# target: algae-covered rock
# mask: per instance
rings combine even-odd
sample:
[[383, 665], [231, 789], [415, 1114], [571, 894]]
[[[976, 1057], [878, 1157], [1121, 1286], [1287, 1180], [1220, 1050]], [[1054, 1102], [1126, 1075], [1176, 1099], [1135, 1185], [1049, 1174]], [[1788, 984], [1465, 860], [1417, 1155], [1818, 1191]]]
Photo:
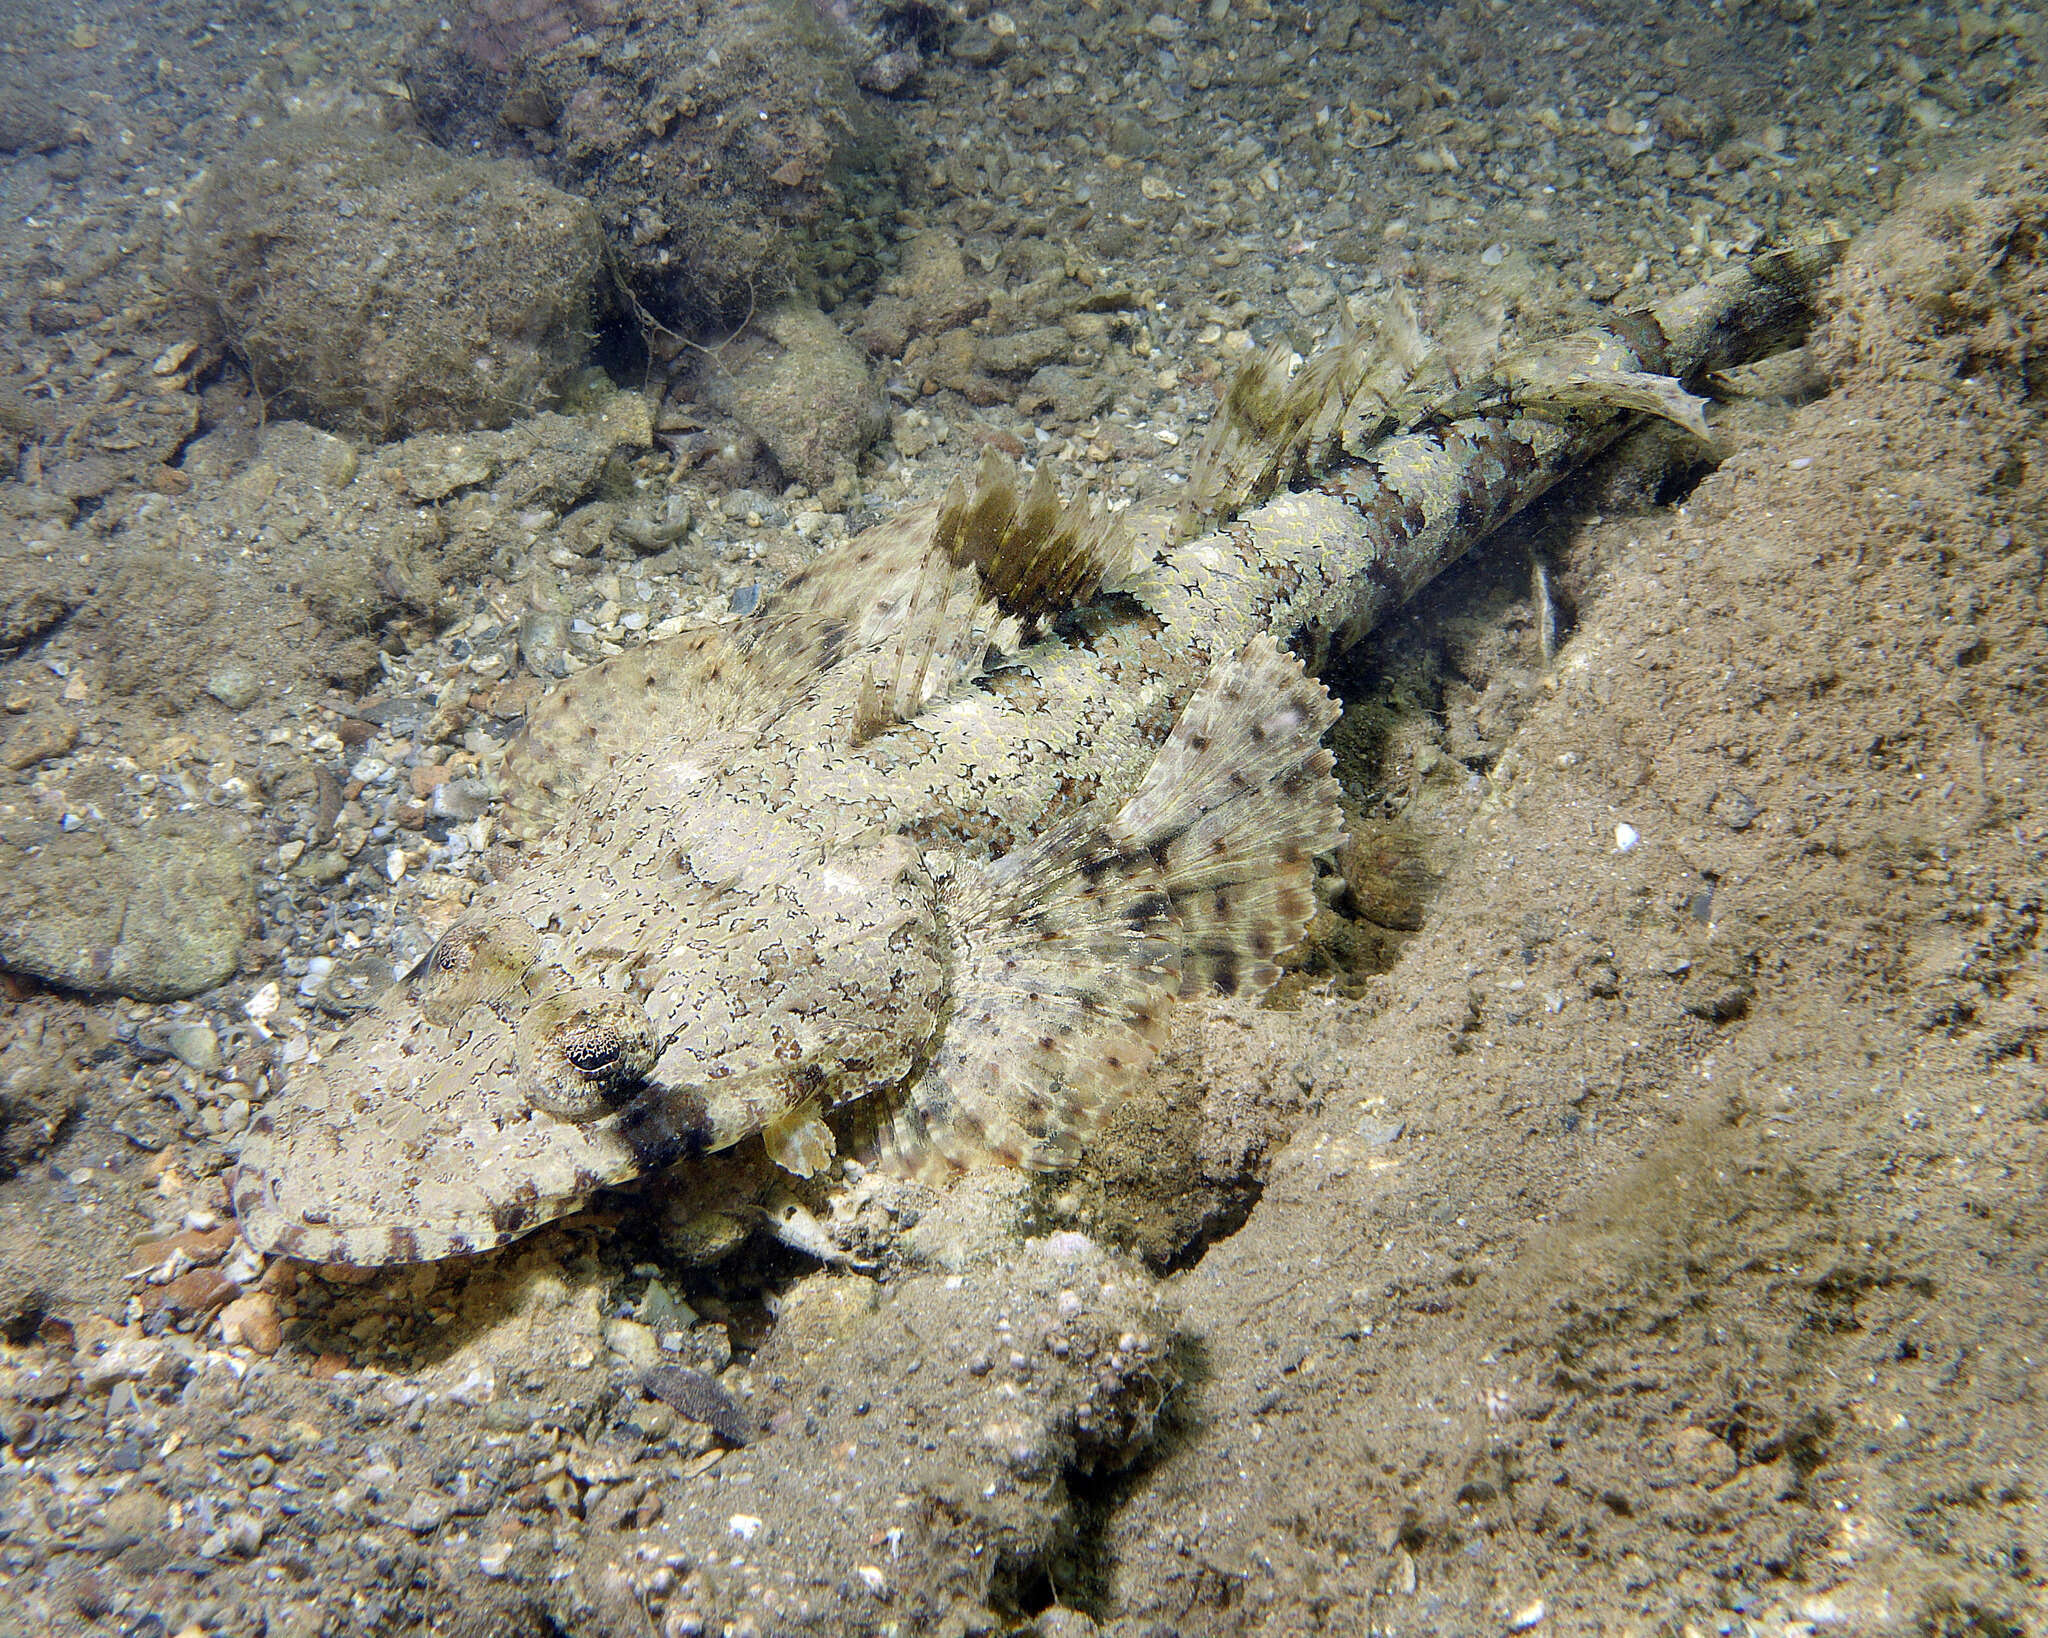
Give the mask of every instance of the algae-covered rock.
[[193, 276], [217, 313], [226, 346], [246, 363], [272, 407], [362, 440], [499, 425], [549, 402], [588, 353], [604, 254], [602, 235], [588, 205], [547, 185], [518, 163], [453, 157], [425, 143], [386, 133], [358, 120], [321, 115], [263, 128], [221, 165], [200, 196], [190, 251]]
[[773, 310], [759, 322], [775, 346], [723, 361], [724, 369], [702, 371], [701, 387], [721, 408], [754, 430], [786, 474], [819, 490], [851, 475], [860, 453], [887, 429], [887, 410], [863, 356], [828, 317], [808, 303], [792, 302]]
[[253, 879], [242, 850], [217, 830], [201, 825], [174, 824], [141, 838], [79, 834], [57, 836], [33, 851], [0, 848], [0, 967], [72, 990], [119, 993], [139, 1000], [172, 1000], [197, 994], [231, 977], [254, 916]]
[[438, 139], [454, 150], [521, 151], [555, 182], [594, 203], [622, 274], [649, 315], [673, 326], [717, 316], [735, 320], [798, 289], [830, 305], [869, 273], [899, 198], [885, 105], [861, 93], [853, 74], [868, 44], [812, 0], [474, 0], [443, 24], [436, 15], [407, 68], [415, 109]]

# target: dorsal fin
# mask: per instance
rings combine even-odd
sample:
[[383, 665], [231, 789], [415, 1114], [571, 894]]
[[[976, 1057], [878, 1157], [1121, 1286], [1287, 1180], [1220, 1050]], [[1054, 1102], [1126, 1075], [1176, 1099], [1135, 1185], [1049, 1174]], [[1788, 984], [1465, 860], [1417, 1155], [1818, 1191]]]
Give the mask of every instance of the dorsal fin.
[[1405, 296], [1397, 292], [1361, 327], [1347, 302], [1340, 307], [1340, 335], [1290, 374], [1291, 350], [1280, 342], [1247, 360], [1227, 388], [1192, 468], [1181, 532], [1194, 534], [1263, 501], [1321, 468], [1334, 454], [1363, 455], [1381, 438], [1402, 426], [1415, 381], [1433, 353]]
[[980, 670], [992, 641], [1008, 644], [1114, 585], [1129, 567], [1132, 547], [1120, 522], [1079, 497], [1062, 503], [1049, 467], [1042, 464], [1026, 490], [1014, 465], [990, 450], [970, 491], [957, 480], [937, 508], [918, 508], [830, 549], [788, 581], [757, 617], [662, 639], [602, 662], [565, 680], [537, 705], [507, 753], [501, 774], [510, 794], [505, 821], [514, 835], [545, 834], [604, 771], [658, 743], [682, 748], [712, 734], [765, 722], [834, 665], [860, 656], [849, 733], [855, 746], [902, 721]]
[[992, 448], [985, 453], [971, 494], [956, 478], [942, 503], [933, 541], [957, 563], [972, 565], [980, 574], [985, 592], [1004, 612], [1030, 625], [1040, 624], [1089, 601], [1100, 589], [1115, 587], [1130, 565], [1130, 545], [1119, 519], [1100, 511], [1082, 494], [1062, 504], [1050, 466], [1041, 462], [1028, 489], [1021, 492], [1016, 466]]

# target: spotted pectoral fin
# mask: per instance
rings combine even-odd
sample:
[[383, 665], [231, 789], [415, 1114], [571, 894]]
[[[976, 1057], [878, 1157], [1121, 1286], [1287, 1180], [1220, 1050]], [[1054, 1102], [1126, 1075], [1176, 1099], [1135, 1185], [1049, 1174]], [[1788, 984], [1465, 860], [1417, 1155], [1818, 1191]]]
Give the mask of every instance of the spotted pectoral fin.
[[885, 1117], [877, 1145], [888, 1162], [912, 1172], [963, 1166], [984, 1155], [1040, 1169], [1065, 1165], [1140, 1076], [1163, 1044], [1174, 1000], [1210, 989], [1250, 989], [1272, 981], [1274, 958], [1298, 937], [1312, 909], [1311, 860], [1340, 837], [1335, 785], [1319, 740], [1336, 709], [1291, 657], [1259, 638], [1238, 658], [1218, 665], [1194, 696], [1139, 789], [1112, 817], [1084, 812], [990, 868], [962, 868], [947, 897], [953, 958], [949, 1016], [932, 1058]]
[[947, 889], [947, 909], [952, 956], [947, 1022], [928, 1062], [884, 1116], [874, 1144], [887, 1165], [917, 1175], [965, 1167], [985, 1157], [1044, 1169], [1072, 1162], [1083, 1137], [1112, 1109], [1160, 1049], [1179, 982], [1178, 943], [1157, 868], [1147, 854], [1119, 849], [1097, 816], [1083, 813], [1028, 848], [989, 867], [965, 865]]
[[769, 1158], [782, 1168], [800, 1178], [808, 1178], [823, 1170], [831, 1161], [836, 1151], [836, 1139], [821, 1117], [820, 1105], [816, 1099], [809, 1099], [764, 1126], [762, 1136]]
[[1342, 841], [1338, 787], [1329, 773], [1334, 759], [1319, 741], [1338, 715], [1337, 706], [1294, 658], [1261, 635], [1233, 659], [1218, 663], [1185, 708], [1172, 735], [1110, 828], [1119, 846], [1146, 851], [1158, 864], [1181, 941], [1181, 994], [1260, 992], [1277, 978], [1276, 959], [1299, 939], [1313, 913], [1313, 857]]

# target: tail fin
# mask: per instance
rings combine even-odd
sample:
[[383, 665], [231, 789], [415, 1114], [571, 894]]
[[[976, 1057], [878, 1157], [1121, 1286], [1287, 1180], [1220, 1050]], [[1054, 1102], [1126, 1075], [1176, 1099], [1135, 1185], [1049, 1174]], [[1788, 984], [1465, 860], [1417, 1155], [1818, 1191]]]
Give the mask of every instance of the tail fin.
[[1320, 739], [1337, 709], [1297, 663], [1262, 636], [1204, 680], [1135, 795], [1110, 819], [1086, 812], [990, 867], [964, 867], [948, 895], [954, 963], [950, 1013], [936, 1050], [897, 1108], [883, 1112], [877, 1145], [885, 1162], [915, 1173], [963, 1167], [984, 1155], [1043, 1170], [1072, 1163], [1086, 1137], [1113, 1110], [1162, 1047], [1174, 1001], [1214, 988], [1232, 992], [1272, 982], [1274, 958], [1299, 937], [1313, 911], [1312, 856], [1340, 840], [1337, 792]]

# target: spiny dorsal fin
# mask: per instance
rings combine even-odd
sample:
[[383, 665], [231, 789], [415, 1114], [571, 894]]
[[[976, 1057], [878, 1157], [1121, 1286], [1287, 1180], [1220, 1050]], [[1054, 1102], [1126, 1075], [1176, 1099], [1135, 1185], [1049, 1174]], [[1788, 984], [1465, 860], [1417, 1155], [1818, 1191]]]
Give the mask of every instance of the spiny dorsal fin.
[[1118, 518], [1097, 510], [1082, 494], [1062, 504], [1050, 466], [1041, 462], [1028, 489], [1021, 494], [1016, 466], [991, 448], [985, 453], [971, 493], [956, 479], [942, 503], [933, 541], [957, 563], [970, 564], [980, 573], [985, 591], [1006, 614], [1036, 625], [1086, 603], [1102, 588], [1116, 584], [1128, 566], [1131, 551]]
[[954, 951], [948, 1021], [931, 1061], [894, 1108], [880, 1109], [876, 1146], [895, 1168], [921, 1174], [963, 1167], [984, 1156], [1045, 1170], [1072, 1162], [1086, 1136], [1116, 1107], [1162, 1045], [1174, 1001], [1213, 988], [1233, 992], [1264, 987], [1277, 975], [1272, 960], [1299, 937], [1313, 909], [1313, 854], [1341, 840], [1336, 788], [1320, 738], [1336, 708], [1293, 659], [1260, 637], [1236, 659], [1219, 664], [1197, 691], [1139, 789], [1110, 819], [1091, 809], [989, 867], [964, 864], [946, 894]]
[[957, 565], [944, 552], [930, 553], [896, 635], [868, 658], [855, 702], [850, 741], [856, 748], [892, 726], [912, 720], [926, 703], [982, 670], [991, 643], [1003, 627], [1003, 616], [983, 594], [980, 578], [971, 566]]

